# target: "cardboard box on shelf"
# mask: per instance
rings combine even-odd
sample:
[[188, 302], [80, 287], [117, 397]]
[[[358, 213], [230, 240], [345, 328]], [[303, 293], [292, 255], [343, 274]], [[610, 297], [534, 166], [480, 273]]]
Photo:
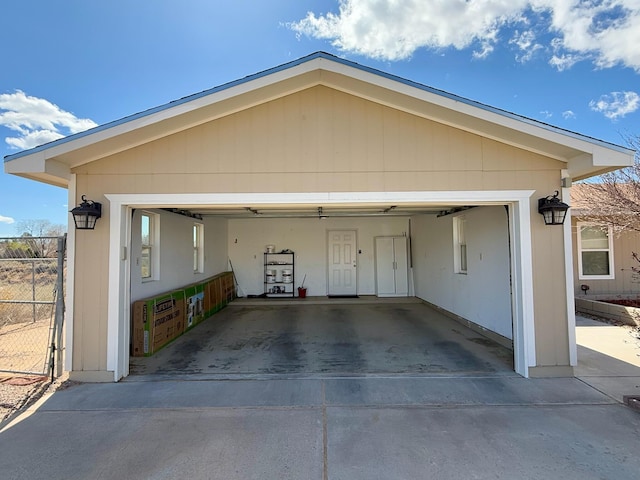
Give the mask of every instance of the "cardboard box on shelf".
[[210, 278], [203, 283], [203, 289], [204, 297], [203, 301], [204, 307], [204, 315], [206, 319], [214, 313], [215, 313], [213, 307], [210, 286], [212, 279]]
[[235, 286], [232, 272], [224, 272], [204, 281], [152, 298], [135, 301], [132, 306], [132, 339], [131, 356], [150, 356], [175, 338], [220, 310], [235, 297]]
[[132, 356], [149, 356], [183, 333], [185, 320], [185, 298], [183, 290], [178, 290], [157, 297], [134, 302], [132, 310]]
[[204, 300], [205, 296], [204, 291], [204, 283], [187, 286], [184, 290], [185, 291], [186, 313], [185, 330], [191, 328], [205, 319], [205, 315]]
[[222, 276], [221, 280], [222, 284], [222, 289], [223, 302], [226, 304], [233, 300], [235, 297], [235, 287], [232, 272], [225, 272]]
[[211, 298], [211, 308], [212, 314], [218, 311], [221, 307], [221, 282], [219, 274], [210, 280], [209, 285], [209, 294]]

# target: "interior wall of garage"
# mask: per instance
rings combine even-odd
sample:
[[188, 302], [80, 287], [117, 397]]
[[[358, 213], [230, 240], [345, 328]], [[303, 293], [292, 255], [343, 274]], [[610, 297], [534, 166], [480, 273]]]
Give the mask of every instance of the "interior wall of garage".
[[357, 266], [358, 282], [358, 295], [375, 295], [374, 240], [375, 236], [408, 235], [409, 217], [378, 217], [363, 217], [329, 218], [321, 220], [317, 218], [247, 219], [228, 220], [228, 250], [240, 288], [244, 295], [264, 293], [264, 254], [266, 245], [275, 245], [275, 250], [291, 249], [296, 253], [295, 286], [299, 287], [306, 273], [305, 285], [309, 296], [323, 296], [327, 294], [327, 230], [356, 230], [358, 254]]
[[[200, 220], [161, 210], [149, 210], [137, 209], [133, 212], [131, 230], [132, 235], [131, 244], [131, 300], [133, 301], [163, 293], [193, 283], [200, 281], [228, 269], [227, 238], [227, 220], [210, 217]], [[148, 281], [143, 281], [141, 277], [140, 263], [141, 247], [141, 215], [145, 211], [158, 215], [160, 235], [160, 241], [157, 245], [159, 253], [159, 275], [156, 280]], [[193, 268], [193, 226], [196, 222], [204, 225], [204, 267], [202, 273], [194, 273]]]
[[454, 273], [453, 215], [439, 217], [432, 215], [419, 215], [412, 217], [412, 240], [414, 287], [416, 296], [512, 340], [512, 311], [510, 291], [510, 254], [507, 211], [504, 206], [475, 207], [462, 213], [466, 218], [467, 259], [468, 265], [466, 274]]

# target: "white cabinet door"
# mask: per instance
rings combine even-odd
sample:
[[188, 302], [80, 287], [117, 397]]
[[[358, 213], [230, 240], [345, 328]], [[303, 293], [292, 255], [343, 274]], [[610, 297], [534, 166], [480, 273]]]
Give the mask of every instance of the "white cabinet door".
[[381, 297], [404, 296], [408, 296], [408, 268], [407, 241], [406, 237], [375, 237], [375, 244], [376, 280], [376, 294]]
[[377, 237], [375, 241], [376, 282], [376, 290], [377, 296], [387, 296], [395, 294], [394, 256], [393, 237]]
[[394, 237], [395, 275], [394, 274], [395, 282], [395, 290], [396, 296], [407, 296], [409, 291], [408, 284], [408, 260], [407, 237]]

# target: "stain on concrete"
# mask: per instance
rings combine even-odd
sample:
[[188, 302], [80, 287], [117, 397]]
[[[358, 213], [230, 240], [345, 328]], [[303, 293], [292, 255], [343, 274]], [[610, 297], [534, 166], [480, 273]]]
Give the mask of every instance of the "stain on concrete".
[[260, 370], [264, 373], [296, 373], [302, 371], [305, 367], [302, 356], [302, 349], [301, 335], [298, 331], [299, 316], [293, 307], [279, 309], [278, 324], [277, 326], [268, 338], [269, 342], [265, 346], [269, 356], [267, 364]]
[[467, 350], [458, 342], [446, 340], [435, 342], [434, 346], [439, 351], [442, 356], [446, 357], [449, 363], [453, 363], [452, 370], [463, 371], [474, 371], [487, 370], [491, 372], [495, 370], [491, 366], [487, 366], [485, 362], [480, 358]]
[[487, 338], [483, 338], [475, 337], [473, 338], [469, 338], [468, 340], [474, 343], [488, 347], [493, 347], [497, 343]]
[[323, 306], [324, 321], [320, 324], [323, 329], [322, 340], [315, 345], [315, 349], [321, 372], [344, 373], [359, 373], [366, 372], [370, 368], [360, 349], [362, 339], [355, 328], [354, 321], [358, 321], [354, 317], [353, 312], [342, 306], [331, 307]]
[[152, 357], [132, 360], [132, 373], [183, 374], [187, 373], [232, 374], [260, 374], [315, 373], [360, 374], [372, 373], [391, 374], [431, 373], [440, 374], [450, 373], [512, 371], [512, 352], [500, 346], [422, 304], [401, 305], [387, 304], [258, 306], [228, 307], [211, 318], [200, 324]]

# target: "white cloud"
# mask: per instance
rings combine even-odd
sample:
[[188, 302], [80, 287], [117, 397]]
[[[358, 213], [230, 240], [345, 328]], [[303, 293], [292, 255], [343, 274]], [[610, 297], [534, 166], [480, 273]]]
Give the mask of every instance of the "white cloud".
[[518, 62], [525, 63], [531, 60], [537, 51], [544, 48], [541, 44], [536, 42], [536, 33], [530, 29], [522, 32], [516, 30], [511, 40], [509, 40], [509, 44], [514, 45], [520, 50], [520, 53], [516, 53], [516, 59]]
[[576, 117], [575, 113], [573, 111], [569, 110], [562, 112], [562, 115], [564, 119], [575, 119]]
[[640, 106], [640, 96], [635, 92], [627, 91], [625, 92], [613, 92], [610, 94], [601, 96], [599, 100], [592, 100], [589, 104], [590, 108], [594, 111], [602, 113], [606, 117], [612, 120], [616, 120], [636, 111]]
[[579, 62], [586, 58], [581, 56], [568, 54], [563, 54], [559, 56], [553, 55], [549, 61], [549, 64], [558, 69], [558, 71], [562, 71], [570, 69], [574, 65]]
[[636, 48], [640, 41], [640, 2], [636, 0], [596, 0], [588, 1], [566, 0], [532, 0], [531, 3], [550, 12], [550, 30], [557, 35], [556, 46], [572, 58], [589, 58], [598, 67], [605, 68], [623, 64], [640, 72], [640, 51]]
[[17, 149], [24, 150], [64, 137], [65, 136], [55, 131], [47, 130], [38, 130], [29, 132], [17, 137], [6, 137], [5, 140], [7, 144]]
[[[339, 0], [339, 13], [318, 14], [310, 12], [302, 19], [288, 26], [298, 34], [331, 41], [332, 45], [343, 51], [386, 60], [400, 60], [408, 58], [419, 48], [438, 49], [453, 47], [460, 50], [470, 48], [474, 57], [480, 59], [488, 57], [502, 40], [516, 50], [516, 60], [523, 62], [528, 61], [536, 52], [546, 52], [550, 64], [561, 70], [569, 68], [578, 61], [590, 60], [600, 69], [621, 65], [640, 70], [640, 0], [447, 0], [402, 0]], [[505, 31], [520, 26], [525, 27], [514, 35]], [[536, 32], [530, 27], [535, 24]]]
[[471, 2], [464, 0], [433, 1], [407, 0], [400, 2], [392, 0], [339, 0], [339, 14], [329, 13], [317, 16], [310, 11], [304, 19], [289, 25], [294, 31], [317, 38], [331, 40], [332, 44], [341, 50], [380, 59], [397, 60], [408, 58], [420, 47], [436, 48], [451, 47], [462, 49], [477, 44], [481, 48], [475, 55], [481, 58], [490, 52], [500, 27], [519, 18], [522, 10], [527, 4], [527, 0], [479, 0]]
[[17, 133], [17, 135], [5, 138], [6, 143], [17, 149], [28, 149], [71, 134], [80, 132], [98, 125], [91, 120], [78, 118], [71, 113], [63, 110], [45, 99], [29, 96], [17, 89], [14, 93], [0, 94], [0, 125], [5, 127]]
[[12, 217], [8, 217], [0, 215], [0, 223], [11, 224], [15, 223], [15, 221]]
[[553, 115], [553, 113], [549, 111], [545, 110], [544, 111], [540, 111], [540, 115], [547, 119], [551, 118]]

